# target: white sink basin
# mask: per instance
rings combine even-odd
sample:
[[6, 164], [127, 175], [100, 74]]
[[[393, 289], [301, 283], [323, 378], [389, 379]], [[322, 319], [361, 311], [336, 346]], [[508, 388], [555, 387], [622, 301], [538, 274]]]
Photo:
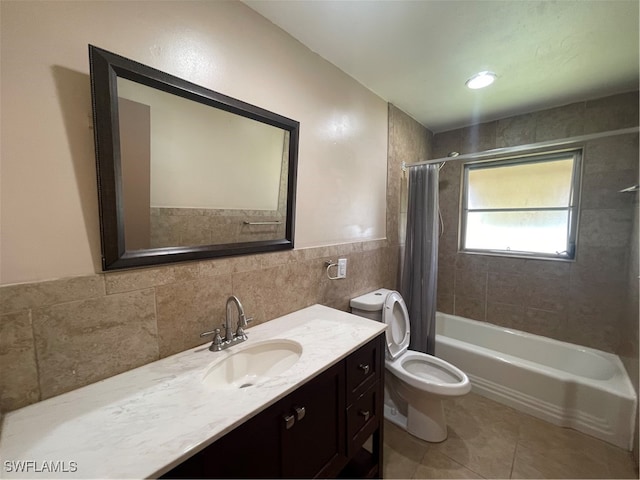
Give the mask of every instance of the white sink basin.
[[296, 363], [302, 354], [302, 346], [295, 341], [283, 339], [275, 339], [259, 342], [245, 347], [219, 361], [214, 362], [207, 371], [203, 378], [203, 382], [211, 388], [221, 390], [237, 389], [249, 387], [265, 382], [274, 377], [283, 373]]

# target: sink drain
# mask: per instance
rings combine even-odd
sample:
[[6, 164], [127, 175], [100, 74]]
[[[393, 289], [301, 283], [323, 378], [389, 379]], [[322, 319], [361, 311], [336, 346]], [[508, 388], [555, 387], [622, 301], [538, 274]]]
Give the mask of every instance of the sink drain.
[[244, 383], [246, 384], [242, 384], [239, 388], [244, 388], [248, 387], [253, 386], [253, 383]]

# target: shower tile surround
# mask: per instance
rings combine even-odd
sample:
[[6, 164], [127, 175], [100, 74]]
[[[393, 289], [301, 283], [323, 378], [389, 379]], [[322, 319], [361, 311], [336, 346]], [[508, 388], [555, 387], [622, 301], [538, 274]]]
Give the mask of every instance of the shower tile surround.
[[[634, 214], [634, 195], [618, 193], [620, 189], [638, 183], [638, 134], [632, 134], [585, 142], [581, 201], [576, 262], [562, 262], [457, 253], [458, 226], [462, 162], [449, 162], [440, 173], [440, 204], [445, 230], [440, 240], [438, 295], [438, 310], [550, 337], [618, 354], [621, 340], [634, 345], [626, 347], [637, 355], [637, 307], [634, 320], [623, 321], [629, 309], [625, 308], [628, 290], [637, 292], [637, 285], [628, 289], [631, 239]], [[634, 126], [638, 126], [638, 92], [632, 92], [596, 100], [578, 103], [441, 133], [434, 135], [433, 158], [446, 157], [451, 150], [463, 153], [520, 145]]]

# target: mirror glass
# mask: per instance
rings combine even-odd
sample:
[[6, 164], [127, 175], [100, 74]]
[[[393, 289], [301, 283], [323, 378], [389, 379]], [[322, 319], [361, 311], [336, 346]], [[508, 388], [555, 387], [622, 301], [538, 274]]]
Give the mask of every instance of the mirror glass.
[[103, 266], [105, 270], [186, 260], [293, 248], [293, 225], [298, 129], [298, 122], [206, 89], [95, 47], [90, 47], [102, 233]]

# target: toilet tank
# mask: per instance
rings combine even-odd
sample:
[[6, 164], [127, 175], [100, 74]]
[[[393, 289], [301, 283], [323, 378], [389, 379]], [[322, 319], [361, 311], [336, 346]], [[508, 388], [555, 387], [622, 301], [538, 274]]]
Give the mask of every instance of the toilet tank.
[[382, 321], [382, 309], [387, 295], [393, 291], [391, 290], [382, 288], [368, 293], [355, 298], [351, 299], [350, 304], [352, 314], [378, 321]]

